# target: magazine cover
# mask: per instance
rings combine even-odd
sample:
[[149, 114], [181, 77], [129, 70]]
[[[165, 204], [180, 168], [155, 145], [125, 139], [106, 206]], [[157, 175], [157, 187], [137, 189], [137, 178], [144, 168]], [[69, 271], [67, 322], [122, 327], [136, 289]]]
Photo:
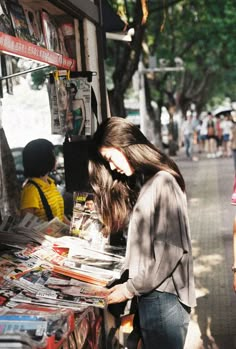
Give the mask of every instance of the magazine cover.
[[[76, 59], [76, 49], [75, 38], [74, 21], [71, 17], [66, 15], [61, 15], [63, 16], [57, 16], [56, 15], [55, 20], [57, 24], [59, 36], [60, 45], [64, 46], [66, 51], [65, 50], [67, 56], [71, 58]], [[62, 55], [64, 50], [63, 48], [62, 53]], [[62, 45], [61, 45], [61, 41], [62, 41]]]
[[70, 106], [69, 108], [72, 114], [72, 125], [67, 125], [71, 135], [84, 135], [88, 136], [92, 134], [91, 113], [91, 85], [86, 78], [78, 77], [80, 78], [71, 78], [68, 83], [69, 94], [70, 98]]
[[20, 332], [28, 333], [30, 337], [37, 345], [41, 347], [45, 347], [47, 343], [47, 338], [56, 335], [57, 331], [61, 335], [65, 336], [73, 329], [70, 325], [70, 318], [72, 315], [71, 311], [67, 310], [48, 309], [36, 307], [31, 305], [31, 307], [26, 307], [22, 306], [18, 306], [13, 309], [5, 309], [1, 311], [0, 316], [0, 333], [2, 334]]
[[57, 29], [59, 42], [60, 52], [62, 55], [68, 57], [69, 55], [65, 45], [65, 39], [64, 34], [61, 28], [59, 26]]
[[55, 82], [57, 90], [58, 100], [58, 108], [60, 127], [60, 131], [62, 135], [66, 134], [68, 129], [72, 123], [72, 115], [69, 109], [70, 104], [69, 101], [69, 91], [67, 87], [66, 86], [66, 81], [64, 77], [63, 77], [61, 78], [60, 78]]
[[60, 53], [60, 46], [57, 28], [57, 26], [53, 18], [54, 17], [44, 10], [42, 10], [41, 15], [42, 22], [42, 26], [46, 48], [49, 50]]
[[5, 278], [5, 276], [9, 274], [11, 272], [16, 268], [17, 268], [17, 264], [13, 262], [8, 260], [1, 257], [0, 258], [0, 285], [4, 282]]
[[[56, 299], [45, 297], [45, 295], [41, 294], [35, 295], [37, 294], [25, 291], [23, 291], [11, 298], [9, 305], [15, 306], [16, 303], [26, 303], [38, 305], [54, 307], [59, 308], [65, 308], [82, 312], [85, 309], [91, 304], [84, 301], [78, 297], [72, 301], [72, 296], [68, 296], [62, 297]], [[96, 299], [94, 303], [97, 303], [97, 299]]]
[[3, 281], [1, 284], [0, 293], [0, 306], [2, 307], [6, 305], [10, 300], [11, 298], [20, 292], [21, 292], [21, 289], [17, 287], [12, 285], [12, 283], [7, 281]]
[[31, 41], [31, 37], [28, 26], [24, 11], [22, 6], [17, 2], [10, 0], [7, 1], [7, 6], [9, 11], [12, 22], [16, 36], [22, 39], [27, 41]]
[[66, 135], [68, 131], [73, 128], [72, 120], [73, 120], [72, 114], [70, 110], [70, 103], [69, 90], [66, 82], [65, 77], [59, 77], [56, 80], [51, 73], [50, 77], [47, 88], [48, 88], [49, 103], [50, 107], [51, 119], [51, 128], [52, 134]]
[[59, 106], [59, 102], [58, 89], [57, 84], [58, 84], [57, 80], [54, 79], [53, 74], [50, 74], [50, 79], [49, 77], [47, 87], [48, 93], [50, 110], [51, 118], [51, 130], [52, 134], [62, 134], [62, 128], [60, 123]]
[[15, 36], [14, 29], [11, 20], [9, 12], [6, 4], [7, 0], [0, 0], [0, 31], [7, 34], [14, 36]]
[[92, 245], [102, 249], [107, 242], [107, 239], [103, 236], [102, 231], [102, 224], [97, 213], [94, 201], [94, 197], [92, 193], [82, 192], [74, 192], [74, 203], [71, 223], [70, 228], [70, 234], [73, 236], [77, 236], [88, 241]]
[[103, 297], [94, 296], [80, 295], [76, 294], [76, 290], [73, 288], [61, 287], [57, 287], [58, 293], [57, 291], [56, 295], [52, 295], [48, 292], [38, 291], [35, 296], [41, 300], [46, 299], [51, 299], [55, 301], [56, 302], [57, 301], [61, 303], [74, 304], [72, 305], [80, 304], [87, 305], [87, 306], [91, 305], [92, 306], [101, 308], [105, 308], [106, 304], [105, 298]]
[[29, 31], [31, 36], [31, 41], [35, 44], [40, 46], [45, 47], [45, 42], [41, 25], [41, 16], [40, 11], [36, 11], [29, 7], [25, 5], [23, 5], [23, 7], [26, 19], [28, 26]]
[[73, 294], [79, 296], [79, 295], [97, 297], [104, 298], [108, 295], [109, 291], [107, 288], [100, 286], [90, 284], [75, 279], [69, 278], [71, 279], [63, 279], [55, 277], [51, 276], [53, 277], [49, 277], [45, 283], [46, 284], [44, 285], [53, 290], [62, 289], [64, 289], [64, 291], [73, 292]]

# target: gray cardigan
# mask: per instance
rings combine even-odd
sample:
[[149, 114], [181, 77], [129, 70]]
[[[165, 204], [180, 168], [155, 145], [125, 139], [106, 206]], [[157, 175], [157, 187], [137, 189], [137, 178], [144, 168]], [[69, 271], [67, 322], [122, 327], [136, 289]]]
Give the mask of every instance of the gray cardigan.
[[184, 194], [173, 176], [167, 172], [160, 171], [145, 183], [141, 190], [137, 201], [134, 207], [129, 223], [127, 247], [126, 258], [126, 266], [129, 270], [129, 279], [126, 285], [129, 291], [137, 295], [141, 295], [154, 290], [171, 293], [177, 295], [180, 301], [186, 305], [192, 307], [196, 305], [193, 271], [193, 267], [190, 232], [188, 219], [186, 195]]

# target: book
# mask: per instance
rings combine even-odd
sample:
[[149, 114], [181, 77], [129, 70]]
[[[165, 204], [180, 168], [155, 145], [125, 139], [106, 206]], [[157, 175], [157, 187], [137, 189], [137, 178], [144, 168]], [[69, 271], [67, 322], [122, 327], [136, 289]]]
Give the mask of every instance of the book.
[[41, 22], [41, 16], [40, 11], [36, 11], [29, 7], [25, 5], [22, 5], [25, 15], [28, 26], [29, 31], [31, 36], [31, 41], [35, 44], [40, 46], [45, 47], [45, 42], [42, 29]]
[[2, 32], [10, 35], [15, 36], [14, 29], [11, 20], [7, 5], [6, 4], [7, 0], [0, 0], [0, 31]]
[[11, 19], [15, 33], [16, 36], [22, 39], [27, 41], [31, 41], [31, 38], [27, 22], [23, 8], [18, 2], [10, 0], [8, 0], [7, 3], [8, 10], [10, 14]]

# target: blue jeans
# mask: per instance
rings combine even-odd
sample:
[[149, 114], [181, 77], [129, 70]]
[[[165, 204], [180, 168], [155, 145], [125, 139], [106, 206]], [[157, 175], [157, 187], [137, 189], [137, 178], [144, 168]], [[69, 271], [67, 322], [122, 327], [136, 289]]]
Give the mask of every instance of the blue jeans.
[[190, 135], [185, 135], [184, 138], [185, 149], [186, 155], [187, 157], [191, 158], [192, 154], [192, 138], [193, 138], [192, 134], [188, 134]]
[[172, 294], [163, 292], [154, 291], [138, 298], [138, 304], [139, 322], [143, 346], [142, 348], [149, 349], [183, 349], [186, 337], [188, 326], [190, 319], [190, 313], [191, 309], [181, 304], [176, 296]]

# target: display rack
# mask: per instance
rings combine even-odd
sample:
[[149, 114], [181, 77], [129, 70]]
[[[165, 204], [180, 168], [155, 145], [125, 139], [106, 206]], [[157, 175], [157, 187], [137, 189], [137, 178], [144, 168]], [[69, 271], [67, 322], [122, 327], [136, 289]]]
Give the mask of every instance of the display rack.
[[34, 60], [45, 63], [63, 69], [67, 69], [73, 71], [76, 69], [76, 60], [62, 55], [62, 54], [52, 51], [50, 51], [44, 48], [31, 43], [22, 39], [0, 32], [0, 51], [11, 55], [18, 56]]

